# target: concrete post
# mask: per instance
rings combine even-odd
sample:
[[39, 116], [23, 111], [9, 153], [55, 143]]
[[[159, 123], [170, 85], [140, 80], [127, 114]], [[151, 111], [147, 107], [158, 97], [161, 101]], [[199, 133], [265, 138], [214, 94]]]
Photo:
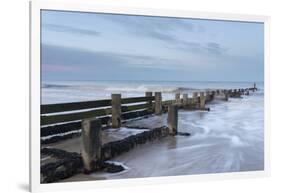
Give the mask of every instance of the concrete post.
[[178, 109], [176, 105], [169, 105], [168, 108], [168, 116], [167, 121], [169, 130], [169, 134], [174, 135], [178, 134], [177, 133], [178, 123]]
[[84, 166], [84, 169], [85, 173], [89, 173], [96, 169], [97, 165], [96, 164], [101, 158], [101, 149], [102, 145], [101, 132], [101, 126], [102, 128], [101, 120], [94, 118], [90, 119], [86, 119], [82, 121], [82, 135], [81, 140], [82, 138], [82, 144], [81, 142], [82, 148], [81, 153]]
[[162, 97], [161, 92], [155, 92], [155, 114], [157, 115], [161, 115], [162, 113]]
[[175, 100], [176, 104], [181, 104], [180, 93], [176, 93], [175, 96]]
[[186, 105], [188, 105], [188, 94], [183, 94], [183, 103], [184, 107]]
[[[153, 110], [152, 105], [152, 101], [148, 101], [147, 103], [148, 107], [148, 111], [152, 112]], [[145, 96], [148, 97], [152, 97], [153, 96], [152, 92], [145, 92]]]
[[201, 109], [205, 108], [205, 99], [206, 101], [204, 94], [204, 92], [200, 92], [200, 108], [203, 108]]
[[111, 95], [112, 101], [111, 100], [112, 105], [112, 128], [120, 128], [121, 124], [121, 94], [113, 94]]

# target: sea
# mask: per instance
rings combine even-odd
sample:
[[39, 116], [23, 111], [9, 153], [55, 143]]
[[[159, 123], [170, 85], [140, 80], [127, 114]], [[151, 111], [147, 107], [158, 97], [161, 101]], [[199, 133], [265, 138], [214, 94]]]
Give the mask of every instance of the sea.
[[[259, 91], [251, 92], [249, 96], [243, 96], [243, 98], [230, 98], [229, 102], [221, 101], [215, 101], [209, 104], [211, 111], [189, 111], [179, 110], [178, 130], [182, 132], [188, 132], [192, 135], [188, 137], [184, 136], [169, 137], [139, 146], [132, 150], [117, 157], [112, 160], [127, 167], [124, 172], [112, 174], [104, 173], [94, 174], [107, 179], [116, 179], [145, 177], [168, 176], [233, 172], [252, 171], [257, 171], [264, 170], [264, 87], [263, 82], [255, 82]], [[217, 89], [236, 89], [253, 87], [254, 82], [192, 82], [170, 81], [44, 81], [41, 86], [41, 98], [42, 104], [48, 104], [70, 102], [104, 99], [110, 98], [112, 93], [121, 93], [123, 97], [144, 96], [145, 91], [161, 91], [163, 100], [171, 99], [175, 97], [175, 93], [186, 93], [190, 94], [195, 91], [199, 91]]]

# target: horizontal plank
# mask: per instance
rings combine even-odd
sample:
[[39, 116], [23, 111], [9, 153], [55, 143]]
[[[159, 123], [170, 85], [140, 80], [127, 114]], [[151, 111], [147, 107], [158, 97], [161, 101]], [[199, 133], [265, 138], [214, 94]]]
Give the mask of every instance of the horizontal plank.
[[40, 136], [43, 137], [51, 135], [59, 134], [68, 132], [72, 131], [76, 131], [81, 129], [81, 121], [75, 121], [77, 122], [66, 123], [58, 125], [54, 125], [45, 127], [41, 127], [41, 129]]
[[106, 108], [104, 109], [99, 109], [82, 112], [72, 113], [67, 114], [51, 115], [42, 115], [41, 118], [41, 126], [44, 125], [59, 123], [74, 121], [78, 120], [82, 120], [82, 119], [95, 117], [107, 115], [111, 114], [111, 108]]
[[151, 97], [140, 97], [126, 98], [122, 98], [121, 101], [122, 104], [136, 103], [140, 102], [153, 101], [155, 99], [152, 95]]
[[153, 113], [147, 110], [143, 110], [141, 111], [136, 111], [124, 113], [122, 113], [122, 118], [123, 120], [132, 119], [148, 115], [152, 114]]
[[149, 107], [149, 104], [144, 103], [146, 104], [142, 104], [127, 106], [122, 106], [122, 112], [137, 111], [135, 110], [145, 109]]
[[[58, 124], [49, 126], [41, 127], [41, 129], [40, 136], [43, 137], [51, 135], [60, 134], [72, 131], [77, 131], [81, 129], [81, 124], [82, 120], [78, 121], [67, 123]], [[107, 125], [111, 120], [111, 116], [103, 116], [105, 117], [101, 117], [97, 118], [100, 119], [102, 124], [105, 125]]]
[[166, 101], [162, 101], [162, 105], [167, 105], [172, 104], [176, 101], [174, 100], [168, 100]]
[[51, 104], [41, 105], [41, 114], [55, 113], [60, 112], [64, 112], [69, 111], [86, 109], [102, 107], [111, 106], [111, 100], [109, 99], [105, 100], [101, 100], [91, 101], [79, 102], [67, 103], [55, 104]]
[[[51, 115], [42, 115], [41, 118], [41, 125], [53, 124], [66, 122], [80, 120], [87, 118], [95, 117], [98, 116], [102, 116], [111, 114], [111, 109], [109, 108], [105, 109], [98, 109], [84, 112], [72, 113], [67, 114]], [[127, 112], [139, 110], [148, 108], [150, 106], [147, 104], [137, 104], [139, 105], [122, 106], [122, 112]]]

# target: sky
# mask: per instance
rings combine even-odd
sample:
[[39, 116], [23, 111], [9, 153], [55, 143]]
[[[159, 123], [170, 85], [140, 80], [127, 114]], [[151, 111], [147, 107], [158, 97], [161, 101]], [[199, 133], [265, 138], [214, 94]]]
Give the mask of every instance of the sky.
[[42, 10], [41, 15], [41, 68], [43, 80], [115, 80], [192, 81], [264, 81], [264, 23], [259, 23], [224, 21], [180, 18], [124, 15], [92, 13], [52, 11]]

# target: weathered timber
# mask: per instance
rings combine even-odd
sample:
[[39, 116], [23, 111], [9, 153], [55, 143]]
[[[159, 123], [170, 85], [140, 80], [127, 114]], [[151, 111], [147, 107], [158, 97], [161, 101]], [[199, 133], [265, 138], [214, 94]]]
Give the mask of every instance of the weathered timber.
[[200, 92], [200, 103], [199, 107], [202, 109], [206, 108], [205, 107], [205, 106], [206, 100], [205, 102], [206, 99], [204, 95], [204, 92]]
[[[65, 123], [53, 125], [41, 127], [40, 130], [41, 131], [40, 133], [41, 137], [43, 137], [51, 135], [62, 134], [68, 132], [76, 131], [81, 130], [81, 120], [79, 121], [72, 122], [68, 123]], [[111, 124], [111, 116], [105, 116], [103, 117], [99, 117], [97, 118], [101, 120], [102, 125], [107, 125]]]
[[155, 114], [157, 115], [161, 115], [162, 113], [162, 97], [161, 92], [155, 92]]
[[112, 101], [111, 100], [112, 108], [112, 127], [115, 128], [119, 128], [121, 125], [121, 94], [113, 94], [111, 95]]
[[105, 108], [101, 109], [98, 109], [81, 112], [71, 113], [64, 114], [48, 115], [42, 115], [41, 118], [41, 125], [46, 125], [59, 123], [75, 121], [93, 117], [103, 116], [111, 114], [111, 108]]
[[178, 106], [174, 104], [175, 105], [169, 105], [168, 110], [168, 115], [167, 122], [169, 130], [169, 134], [171, 135], [175, 135], [177, 134], [178, 124]]
[[122, 113], [125, 112], [134, 111], [144, 109], [148, 109], [152, 106], [150, 104], [146, 104], [146, 103], [144, 104], [140, 104], [128, 106], [123, 106], [121, 107]]
[[176, 101], [172, 100], [165, 100], [167, 101], [162, 101], [162, 106], [166, 106], [170, 104], [172, 104]]
[[192, 104], [195, 105], [197, 105], [199, 102], [198, 93], [197, 92], [193, 92]]
[[95, 108], [110, 106], [111, 104], [111, 100], [109, 99], [107, 100], [101, 100], [91, 101], [79, 102], [67, 103], [55, 104], [51, 104], [41, 105], [41, 114], [55, 113], [60, 112], [71, 111], [75, 110], [79, 110]]
[[84, 166], [84, 169], [85, 173], [89, 173], [93, 171], [98, 169], [97, 166], [97, 162], [99, 162], [101, 158], [101, 148], [102, 144], [101, 139], [101, 121], [97, 119], [93, 118], [94, 119], [86, 119], [82, 121], [82, 148], [81, 153]]
[[[149, 111], [151, 111], [152, 113], [153, 109], [153, 104], [152, 100], [150, 100], [147, 102], [148, 110]], [[145, 92], [145, 97], [149, 97], [153, 99], [155, 99], [153, 97], [153, 93], [151, 92]]]
[[181, 102], [180, 93], [176, 93], [175, 96], [175, 103], [179, 105], [181, 104]]
[[121, 117], [122, 119], [123, 120], [132, 119], [145, 116], [153, 114], [152, 113], [152, 112], [147, 110], [147, 109], [145, 110], [137, 111], [133, 111], [126, 113], [122, 113]]
[[224, 91], [225, 101], [228, 101], [229, 97], [229, 95], [227, 91], [226, 90]]
[[152, 96], [146, 96], [148, 97], [144, 96], [146, 97], [140, 97], [126, 98], [122, 98], [121, 101], [122, 104], [137, 103], [142, 102], [153, 101], [154, 99], [154, 97]]
[[81, 121], [77, 121], [75, 122], [68, 123], [62, 124], [49, 126], [43, 127], [40, 128], [40, 136], [42, 137], [52, 135], [63, 133], [69, 132], [72, 131], [80, 130], [81, 128]]
[[188, 105], [188, 94], [183, 94], [183, 103], [184, 107], [186, 105]]

